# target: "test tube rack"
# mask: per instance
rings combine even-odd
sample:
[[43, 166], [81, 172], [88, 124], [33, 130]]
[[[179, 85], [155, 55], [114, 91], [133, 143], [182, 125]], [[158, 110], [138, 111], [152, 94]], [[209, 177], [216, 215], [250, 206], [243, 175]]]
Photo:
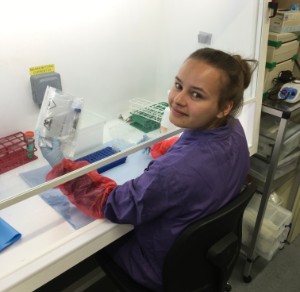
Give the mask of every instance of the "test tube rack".
[[[10, 170], [30, 162], [38, 158], [37, 156], [33, 155], [33, 157], [27, 157], [32, 156], [32, 152], [28, 152], [24, 134], [23, 132], [18, 132], [8, 136], [0, 138], [0, 174], [4, 173]], [[35, 147], [33, 152], [37, 151]]]
[[169, 104], [166, 102], [153, 102], [145, 99], [139, 98], [134, 98], [129, 101], [130, 114], [131, 114], [129, 122], [131, 125], [147, 133], [154, 130], [159, 128], [162, 117], [165, 109]]
[[[119, 150], [117, 150], [111, 147], [106, 147], [102, 149], [95, 152], [82, 157], [77, 159], [76, 161], [80, 161], [84, 160], [90, 163], [92, 163], [100, 160], [110, 156], [119, 152]], [[101, 167], [97, 169], [98, 174], [99, 173], [102, 173], [114, 167], [122, 164], [126, 162], [127, 157], [124, 157]]]

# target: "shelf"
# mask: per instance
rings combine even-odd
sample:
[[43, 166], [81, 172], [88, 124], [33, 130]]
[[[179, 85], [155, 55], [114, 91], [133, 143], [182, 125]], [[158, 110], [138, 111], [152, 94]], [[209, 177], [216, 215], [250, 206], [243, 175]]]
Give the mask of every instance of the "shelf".
[[300, 101], [295, 103], [288, 103], [281, 100], [273, 100], [272, 97], [270, 98], [265, 98], [262, 103], [262, 112], [264, 112], [281, 118], [288, 119], [296, 115], [300, 114]]
[[[277, 189], [290, 179], [296, 175], [297, 171], [298, 170], [294, 169], [278, 179], [273, 181], [272, 185], [269, 190], [270, 193], [274, 192]], [[266, 183], [265, 177], [259, 176], [251, 170], [250, 169], [249, 173], [252, 182], [257, 185], [259, 193], [263, 193], [264, 189], [265, 181]]]

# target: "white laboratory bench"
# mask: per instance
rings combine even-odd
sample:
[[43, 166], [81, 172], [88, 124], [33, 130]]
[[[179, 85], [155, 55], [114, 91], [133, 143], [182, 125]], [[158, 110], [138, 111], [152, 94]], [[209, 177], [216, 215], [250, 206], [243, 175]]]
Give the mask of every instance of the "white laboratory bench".
[[[42, 200], [38, 194], [32, 197], [0, 210], [0, 216], [22, 234], [22, 238], [7, 248], [0, 252], [0, 291], [32, 291], [56, 277], [101, 249], [113, 241], [130, 231], [133, 227], [129, 225], [122, 225], [114, 224], [105, 219], [97, 220], [77, 230], [73, 229], [71, 225], [51, 207]], [[46, 161], [39, 155], [38, 159], [1, 175], [0, 180], [0, 200], [28, 189], [28, 185], [24, 182], [18, 174], [45, 165]], [[118, 184], [135, 177], [142, 172], [151, 159], [140, 151], [132, 155], [140, 155], [137, 159], [131, 160], [130, 155], [125, 163], [110, 170], [104, 174], [116, 180]], [[141, 138], [144, 133], [140, 132], [134, 139]], [[108, 125], [108, 129], [112, 124], [114, 128], [120, 122], [116, 122]], [[123, 123], [121, 129], [124, 135], [124, 127]]]

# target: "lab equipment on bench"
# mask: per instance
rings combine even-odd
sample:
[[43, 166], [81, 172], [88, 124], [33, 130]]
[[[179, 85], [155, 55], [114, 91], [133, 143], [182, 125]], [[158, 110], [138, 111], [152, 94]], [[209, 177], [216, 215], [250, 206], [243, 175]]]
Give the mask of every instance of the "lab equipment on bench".
[[34, 141], [34, 132], [32, 131], [26, 131], [24, 134], [24, 138], [27, 145], [27, 147], [26, 147], [28, 152], [27, 157], [29, 158], [33, 158], [34, 156], [34, 150], [35, 146]]
[[130, 124], [133, 126], [146, 133], [158, 129], [160, 126], [160, 124], [165, 108], [169, 106], [167, 102], [155, 102], [151, 101], [141, 98], [134, 98], [130, 100], [130, 114], [131, 112], [130, 120]]
[[[120, 151], [111, 147], [106, 147], [102, 149], [93, 153], [89, 154], [78, 159], [75, 161], [81, 161], [83, 160], [88, 162], [91, 163], [95, 162], [110, 156], [119, 152], [121, 152]], [[98, 174], [99, 173], [102, 173], [108, 170], [125, 162], [127, 158], [127, 156], [122, 158], [103, 166], [97, 169]]]
[[283, 100], [289, 103], [295, 103], [299, 101], [300, 99], [300, 80], [299, 82], [293, 81], [294, 82], [290, 82], [283, 85], [279, 91], [278, 95], [278, 99]]
[[10, 170], [27, 163], [38, 158], [33, 154], [37, 150], [31, 142], [30, 148], [26, 140], [25, 134], [22, 132], [17, 132], [10, 135], [0, 138], [0, 174], [4, 173]]
[[74, 156], [77, 136], [77, 129], [83, 105], [83, 99], [72, 96], [52, 87], [48, 86], [46, 89], [45, 95], [38, 118], [36, 129], [37, 138], [39, 147], [45, 147], [52, 148], [52, 144], [53, 138], [57, 138], [61, 144], [61, 150], [66, 158], [71, 158]]

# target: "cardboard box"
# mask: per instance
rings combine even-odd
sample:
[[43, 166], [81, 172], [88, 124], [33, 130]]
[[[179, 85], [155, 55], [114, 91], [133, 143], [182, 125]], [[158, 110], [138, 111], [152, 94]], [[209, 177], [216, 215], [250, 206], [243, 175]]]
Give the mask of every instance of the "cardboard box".
[[267, 59], [267, 63], [279, 63], [295, 57], [297, 55], [298, 51], [299, 44], [298, 37], [295, 33], [280, 33], [270, 32], [269, 35], [268, 40]]
[[300, 11], [283, 11], [278, 10], [276, 16], [270, 19], [270, 26], [269, 30], [272, 32], [276, 32], [280, 33], [285, 32], [293, 32], [300, 31]]

